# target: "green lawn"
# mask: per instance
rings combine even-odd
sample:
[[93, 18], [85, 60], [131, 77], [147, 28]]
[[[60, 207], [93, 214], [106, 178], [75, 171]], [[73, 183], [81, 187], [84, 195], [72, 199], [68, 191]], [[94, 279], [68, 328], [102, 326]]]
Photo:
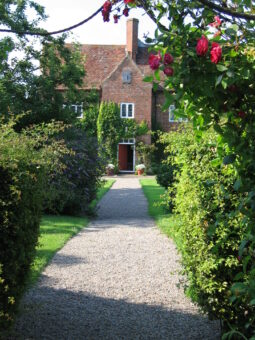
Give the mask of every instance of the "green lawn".
[[178, 231], [180, 223], [180, 219], [175, 215], [166, 211], [164, 207], [159, 205], [162, 199], [161, 196], [165, 193], [165, 189], [158, 184], [157, 184], [156, 180], [152, 179], [141, 179], [140, 182], [145, 195], [148, 201], [149, 209], [149, 214], [152, 216], [160, 230], [169, 237], [171, 237], [175, 242], [179, 250], [181, 246], [181, 241], [178, 234]]
[[[88, 225], [89, 221], [88, 217], [57, 216], [51, 215], [44, 215], [41, 221], [40, 228], [40, 233], [39, 242], [38, 246], [36, 250], [36, 256], [31, 268], [31, 271], [28, 283], [30, 285], [36, 282], [40, 274], [47, 264], [58, 250], [61, 249], [68, 240], [82, 229]], [[114, 180], [107, 180], [103, 185], [98, 191], [96, 199], [91, 203], [91, 208], [94, 208], [98, 202], [102, 197], [110, 188], [114, 182]]]

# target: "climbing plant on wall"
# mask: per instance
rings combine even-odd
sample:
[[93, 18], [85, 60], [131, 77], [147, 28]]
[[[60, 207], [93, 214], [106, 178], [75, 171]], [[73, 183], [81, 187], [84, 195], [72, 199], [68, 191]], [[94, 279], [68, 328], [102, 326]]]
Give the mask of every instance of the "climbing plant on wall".
[[139, 124], [133, 119], [124, 119], [120, 117], [120, 110], [119, 106], [115, 103], [111, 102], [102, 102], [100, 105], [98, 118], [97, 121], [97, 132], [98, 142], [101, 147], [101, 154], [107, 161], [112, 162], [117, 162], [117, 146], [121, 139], [126, 138], [135, 138], [141, 136], [145, 134], [149, 131], [147, 123], [143, 121]]

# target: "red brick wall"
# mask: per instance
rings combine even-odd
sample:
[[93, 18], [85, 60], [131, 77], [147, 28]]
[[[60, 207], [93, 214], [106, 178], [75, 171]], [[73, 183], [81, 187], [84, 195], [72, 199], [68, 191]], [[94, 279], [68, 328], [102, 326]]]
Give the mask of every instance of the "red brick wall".
[[[144, 120], [147, 122], [149, 129], [151, 129], [152, 96], [152, 88], [151, 84], [143, 82], [143, 76], [133, 61], [130, 60], [130, 58], [126, 58], [119, 68], [102, 84], [102, 101], [112, 101], [118, 104], [122, 102], [127, 103], [134, 103], [134, 118], [138, 123]], [[122, 74], [123, 70], [131, 70], [132, 79], [130, 84], [122, 83]], [[147, 143], [150, 143], [151, 137], [147, 136], [144, 138]]]
[[126, 47], [127, 51], [131, 56], [134, 60], [136, 60], [136, 56], [138, 49], [138, 25], [139, 21], [137, 19], [131, 18], [132, 19], [128, 19], [126, 25]]
[[179, 124], [178, 122], [169, 122], [169, 112], [168, 110], [164, 111], [162, 111], [162, 107], [165, 101], [164, 93], [162, 92], [157, 92], [154, 96], [154, 103], [153, 116], [155, 120], [156, 124], [156, 130], [159, 126], [159, 128], [166, 132], [173, 130], [175, 130], [178, 128]]

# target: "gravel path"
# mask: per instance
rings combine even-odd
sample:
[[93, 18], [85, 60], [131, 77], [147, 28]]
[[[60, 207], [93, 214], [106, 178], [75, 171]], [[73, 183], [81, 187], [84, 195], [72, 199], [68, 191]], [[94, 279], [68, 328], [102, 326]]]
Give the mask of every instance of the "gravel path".
[[22, 302], [21, 315], [17, 320], [14, 334], [11, 339], [116, 339], [195, 339], [220, 339], [218, 323], [212, 323], [198, 313], [197, 308], [186, 298], [182, 290], [177, 288], [178, 281], [179, 259], [173, 242], [161, 234], [147, 214], [147, 203], [137, 178], [125, 178], [118, 178], [112, 188], [101, 201], [97, 219], [64, 246], [55, 256], [51, 263], [44, 271], [37, 285], [27, 293]]

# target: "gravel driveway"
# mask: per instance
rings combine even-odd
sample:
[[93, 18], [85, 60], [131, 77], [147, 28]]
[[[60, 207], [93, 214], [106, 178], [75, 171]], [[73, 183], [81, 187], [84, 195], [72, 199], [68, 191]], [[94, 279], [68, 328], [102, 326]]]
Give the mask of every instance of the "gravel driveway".
[[185, 296], [182, 289], [176, 288], [180, 278], [177, 272], [180, 268], [178, 256], [173, 242], [161, 234], [147, 214], [147, 203], [137, 178], [123, 178], [118, 179], [101, 201], [97, 219], [65, 245], [55, 256], [50, 264], [44, 271], [37, 285], [28, 292], [22, 302], [21, 315], [17, 320], [12, 339], [149, 339], [190, 339], [199, 340], [220, 339], [218, 323], [209, 322], [207, 318], [199, 314], [197, 309]]

